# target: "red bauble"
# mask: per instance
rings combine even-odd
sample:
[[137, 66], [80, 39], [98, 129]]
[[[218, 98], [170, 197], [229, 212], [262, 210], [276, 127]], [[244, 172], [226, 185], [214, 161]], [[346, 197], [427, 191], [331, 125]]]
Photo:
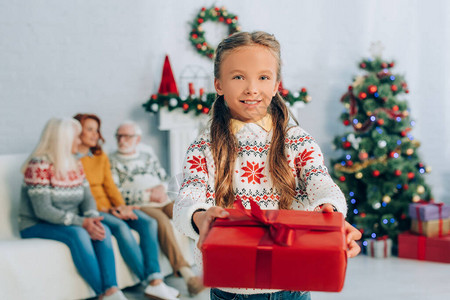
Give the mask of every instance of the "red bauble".
[[353, 86], [351, 85], [349, 85], [348, 88], [349, 91], [352, 91], [353, 90]]
[[349, 126], [350, 125], [350, 121], [347, 119], [343, 121], [343, 123], [345, 126]]
[[343, 148], [346, 149], [350, 148], [351, 147], [351, 143], [348, 141], [346, 141], [342, 143]]
[[345, 176], [340, 176], [339, 179], [342, 183], [343, 182], [346, 180]]
[[372, 94], [375, 94], [373, 93], [377, 92], [377, 86], [373, 85], [370, 85], [368, 88], [368, 92]]
[[197, 21], [200, 25], [202, 23], [205, 21], [201, 18], [198, 18]]
[[[360, 216], [361, 217], [363, 218], [366, 217], [366, 213], [361, 213]], [[362, 230], [362, 229], [361, 228], [361, 230]]]
[[198, 37], [198, 35], [196, 34], [192, 34], [192, 38], [194, 39], [197, 39]]
[[226, 23], [229, 24], [233, 23], [232, 22], [232, 19], [228, 18], [227, 20], [226, 18]]
[[281, 92], [282, 96], [287, 96], [289, 92], [287, 89], [283, 89]]
[[407, 218], [407, 215], [404, 213], [402, 213], [401, 218], [403, 220]]
[[301, 88], [301, 92], [304, 93], [306, 93], [307, 92], [306, 88], [302, 87], [304, 88]]
[[217, 11], [221, 10], [217, 7], [213, 8]]
[[364, 233], [364, 229], [360, 228], [362, 229], [359, 229], [359, 230], [361, 233], [362, 235]]
[[346, 162], [346, 165], [350, 167], [351, 166], [353, 165], [353, 161], [349, 160]]
[[394, 158], [396, 153], [397, 152], [393, 151], [389, 153], [389, 157]]
[[202, 113], [207, 114], [208, 114], [210, 109], [207, 107], [205, 107], [202, 109]]
[[365, 67], [366, 69], [367, 64], [366, 66], [366, 62], [365, 64], [364, 62], [360, 64], [360, 67], [364, 69]]
[[423, 168], [424, 167], [423, 163], [419, 163], [418, 166], [419, 168]]
[[155, 94], [153, 94], [151, 97], [151, 99], [155, 100], [159, 97]]
[[234, 19], [237, 20], [238, 20], [238, 16], [235, 16]]
[[363, 99], [367, 98], [367, 94], [363, 92], [360, 92], [359, 94], [359, 98], [362, 99]]
[[378, 119], [377, 121], [378, 125], [383, 125], [385, 123], [384, 119]]
[[390, 68], [394, 67], [395, 63], [394, 65], [394, 62], [391, 62], [389, 65]]
[[185, 102], [182, 106], [183, 110], [185, 110], [185, 111], [189, 109], [189, 105], [186, 103]]
[[361, 161], [363, 161], [367, 159], [368, 157], [368, 153], [366, 152], [360, 152], [358, 156]]
[[394, 175], [398, 177], [399, 176], [402, 174], [401, 170], [395, 170], [394, 173]]
[[387, 63], [383, 62], [381, 65], [382, 68], [384, 69], [388, 67]]
[[206, 9], [207, 8], [203, 7], [202, 6], [201, 11], [205, 11]]
[[412, 179], [416, 176], [415, 175], [413, 172], [408, 172], [407, 176], [409, 180], [410, 179], [411, 180]]
[[378, 170], [374, 170], [372, 173], [372, 174], [374, 177], [378, 177], [380, 175], [380, 171]]
[[405, 131], [401, 131], [400, 135], [403, 137], [407, 136], [406, 135], [406, 132]]
[[403, 188], [404, 190], [408, 190], [409, 189], [409, 185], [405, 184], [404, 183]]
[[405, 90], [405, 94], [406, 92], [408, 95], [409, 91], [410, 90]]
[[395, 85], [391, 85], [391, 90], [394, 92], [398, 91], [398, 87]]
[[202, 45], [202, 43], [201, 45], [200, 43], [195, 46], [199, 49], [201, 49]]
[[393, 111], [398, 111], [399, 109], [400, 108], [396, 105], [395, 104], [392, 108]]
[[219, 17], [219, 22], [224, 22], [225, 19], [223, 17]]

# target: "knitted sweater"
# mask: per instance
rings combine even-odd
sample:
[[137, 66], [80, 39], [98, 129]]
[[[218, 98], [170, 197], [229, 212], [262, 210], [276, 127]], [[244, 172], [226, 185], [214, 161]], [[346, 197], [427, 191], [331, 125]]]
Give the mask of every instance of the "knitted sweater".
[[[294, 126], [289, 129], [285, 141], [285, 152], [296, 183], [296, 194], [291, 208], [299, 210], [313, 210], [322, 204], [329, 203], [335, 206], [337, 210], [345, 215], [347, 211], [345, 197], [329, 175], [320, 149], [314, 139], [300, 127]], [[279, 193], [274, 189], [268, 168], [268, 156], [273, 130], [267, 131], [253, 123], [245, 123], [235, 135], [238, 142], [238, 153], [234, 167], [233, 190], [235, 197], [240, 197], [245, 207], [250, 208], [249, 198], [255, 200], [262, 209], [278, 209]], [[188, 148], [184, 166], [184, 179], [178, 197], [175, 202], [173, 219], [177, 229], [193, 239], [198, 239], [198, 235], [194, 229], [191, 222], [193, 213], [199, 209], [207, 209], [215, 204], [215, 193], [214, 189], [215, 175], [215, 166], [212, 154], [210, 133], [208, 129], [196, 139], [194, 143]], [[274, 290], [259, 290], [223, 289], [230, 292], [245, 294], [272, 292]], [[201, 252], [195, 247], [195, 257], [197, 265], [202, 269]]]
[[125, 203], [120, 192], [117, 187], [112, 177], [108, 156], [103, 151], [100, 155], [86, 156], [81, 158], [86, 177], [91, 189], [92, 194], [97, 204], [98, 211], [106, 211], [115, 206], [125, 205]]
[[31, 158], [24, 175], [24, 181], [21, 191], [21, 201], [19, 213], [19, 230], [25, 229], [43, 221], [50, 223], [64, 225], [76, 225], [81, 226], [85, 217], [94, 217], [99, 215], [95, 207], [95, 203], [93, 199], [80, 162], [78, 172], [72, 171], [63, 178], [54, 175], [53, 166], [47, 157]]
[[149, 206], [158, 207], [165, 206], [170, 200], [169, 198], [163, 203], [150, 202], [151, 192], [147, 190], [161, 184], [165, 186], [167, 178], [166, 172], [153, 152], [145, 151], [139, 151], [134, 154], [128, 155], [123, 155], [117, 152], [112, 153], [109, 157], [111, 165], [111, 170], [113, 179], [120, 191], [127, 205]]

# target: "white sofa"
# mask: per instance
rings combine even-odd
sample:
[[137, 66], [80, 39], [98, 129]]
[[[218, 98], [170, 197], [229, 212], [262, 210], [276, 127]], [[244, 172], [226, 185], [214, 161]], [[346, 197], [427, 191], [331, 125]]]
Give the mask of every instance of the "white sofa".
[[[54, 241], [39, 239], [20, 239], [17, 220], [20, 198], [20, 189], [22, 182], [21, 165], [27, 157], [23, 154], [15, 154], [11, 155], [0, 155], [0, 299], [29, 300], [41, 300], [84, 299], [96, 296], [93, 291], [78, 273], [73, 263], [69, 249], [65, 244]], [[117, 278], [119, 287], [122, 288], [132, 286], [138, 283], [137, 277], [132, 274], [120, 255], [116, 242], [113, 240], [115, 254]], [[193, 265], [192, 241], [175, 231], [181, 247], [184, 251], [186, 260]], [[161, 254], [159, 259], [163, 275], [168, 275], [173, 272], [165, 255]]]

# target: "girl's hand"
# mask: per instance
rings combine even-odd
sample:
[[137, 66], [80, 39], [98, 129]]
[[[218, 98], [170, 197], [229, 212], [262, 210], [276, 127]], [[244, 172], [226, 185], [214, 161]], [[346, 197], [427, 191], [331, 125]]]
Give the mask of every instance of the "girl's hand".
[[198, 241], [197, 246], [200, 250], [207, 233], [209, 232], [211, 223], [213, 222], [215, 218], [224, 218], [228, 217], [229, 213], [225, 209], [221, 207], [214, 206], [205, 211], [200, 211], [193, 214], [193, 220], [199, 231], [200, 236]]
[[151, 189], [150, 190], [151, 194], [150, 195], [150, 202], [162, 203], [162, 202], [166, 201], [167, 197], [167, 195], [165, 189], [163, 185], [159, 185]]
[[[355, 241], [361, 239], [362, 235], [360, 231], [356, 229], [356, 228], [346, 221], [345, 220], [345, 225], [344, 225], [346, 237], [347, 247], [347, 257], [351, 258], [352, 257], [356, 257], [354, 256], [358, 255], [361, 250], [360, 246]], [[332, 212], [334, 211], [333, 205], [326, 203], [317, 211], [325, 213]]]
[[90, 236], [92, 240], [103, 240], [105, 237], [105, 231], [103, 225], [102, 226], [101, 220], [103, 220], [103, 217], [95, 217], [91, 218], [84, 218], [82, 226], [88, 233]]

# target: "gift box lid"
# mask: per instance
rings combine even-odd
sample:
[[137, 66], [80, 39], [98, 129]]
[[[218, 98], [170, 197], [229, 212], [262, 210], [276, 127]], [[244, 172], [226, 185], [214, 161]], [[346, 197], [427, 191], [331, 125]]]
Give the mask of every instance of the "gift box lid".
[[409, 216], [414, 219], [417, 219], [421, 221], [426, 221], [440, 219], [440, 218], [444, 219], [450, 217], [450, 206], [442, 203], [418, 202], [420, 203], [409, 203]]

